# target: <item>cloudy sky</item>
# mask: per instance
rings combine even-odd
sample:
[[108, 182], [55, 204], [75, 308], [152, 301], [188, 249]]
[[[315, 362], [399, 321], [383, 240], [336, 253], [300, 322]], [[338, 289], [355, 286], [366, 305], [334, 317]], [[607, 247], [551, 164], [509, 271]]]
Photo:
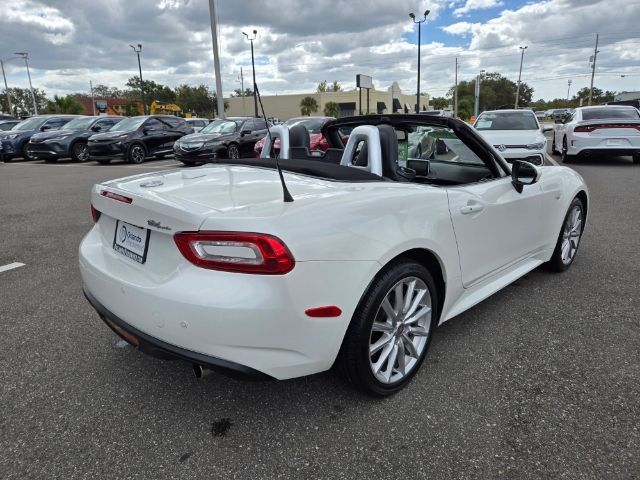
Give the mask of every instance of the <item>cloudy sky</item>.
[[[640, 0], [426, 0], [217, 0], [223, 88], [225, 95], [238, 87], [241, 67], [245, 76], [245, 87], [250, 86], [251, 60], [249, 44], [241, 32], [258, 31], [255, 47], [258, 85], [263, 93], [288, 93], [312, 91], [321, 80], [337, 80], [347, 88], [354, 88], [356, 73], [372, 75], [376, 88], [386, 88], [395, 80], [407, 94], [416, 90], [417, 30], [407, 13], [431, 11], [422, 29], [422, 90], [434, 96], [443, 96], [453, 83], [455, 57], [460, 61], [459, 79], [471, 79], [481, 69], [499, 72], [516, 81], [520, 59], [519, 47], [527, 44], [522, 79], [535, 88], [534, 98], [566, 97], [568, 79], [572, 79], [572, 92], [589, 85], [589, 58], [593, 51], [596, 31], [601, 34], [595, 86], [612, 90], [640, 90]], [[0, 15], [0, 58], [7, 59], [16, 51], [29, 51], [33, 84], [50, 94], [88, 91], [89, 81], [120, 87], [137, 71], [137, 61], [129, 44], [142, 43], [143, 77], [171, 85], [204, 83], [214, 86], [208, 0], [4, 0]], [[20, 60], [5, 61], [9, 86], [28, 86], [25, 69]]]

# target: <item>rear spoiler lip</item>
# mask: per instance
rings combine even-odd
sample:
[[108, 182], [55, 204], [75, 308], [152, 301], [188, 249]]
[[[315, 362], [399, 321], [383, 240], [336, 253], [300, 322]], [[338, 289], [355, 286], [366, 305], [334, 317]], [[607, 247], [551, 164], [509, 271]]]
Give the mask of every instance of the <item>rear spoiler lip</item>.
[[605, 124], [629, 124], [640, 125], [640, 118], [636, 119], [607, 119], [585, 120], [581, 120], [574, 125], [578, 126], [583, 126]]

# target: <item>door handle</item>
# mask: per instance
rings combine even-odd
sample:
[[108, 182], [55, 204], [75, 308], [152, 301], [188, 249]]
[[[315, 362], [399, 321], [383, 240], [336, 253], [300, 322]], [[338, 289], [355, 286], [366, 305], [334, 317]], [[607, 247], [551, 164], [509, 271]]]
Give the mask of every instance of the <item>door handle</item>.
[[474, 202], [475, 203], [470, 203], [460, 208], [460, 213], [464, 215], [475, 213], [482, 211], [484, 209], [484, 205], [483, 204]]

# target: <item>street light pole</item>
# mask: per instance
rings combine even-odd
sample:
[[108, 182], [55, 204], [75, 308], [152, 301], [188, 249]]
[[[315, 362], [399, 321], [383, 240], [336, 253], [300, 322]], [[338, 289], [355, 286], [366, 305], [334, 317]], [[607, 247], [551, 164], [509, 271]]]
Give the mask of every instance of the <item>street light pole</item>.
[[422, 20], [416, 20], [415, 13], [410, 13], [409, 15], [413, 22], [418, 24], [418, 57], [417, 80], [416, 108], [416, 113], [419, 113], [420, 109], [420, 84], [421, 62], [421, 24], [426, 21], [426, 18], [430, 12], [430, 10], [425, 10]]
[[485, 74], [485, 70], [481, 70], [479, 74], [476, 79], [475, 92], [474, 116], [477, 117], [479, 113], [479, 105], [480, 91], [480, 87], [481, 77], [484, 72]]
[[457, 57], [455, 59], [455, 77], [454, 98], [454, 118], [457, 118], [458, 114], [458, 73], [459, 67]]
[[567, 99], [568, 101], [569, 99], [570, 91], [571, 83], [572, 85], [572, 81], [570, 78], [568, 81]]
[[143, 112], [146, 116], [147, 112], [147, 108], [145, 100], [143, 82], [141, 68], [140, 53], [142, 48], [142, 44], [137, 44], [137, 48], [130, 44], [129, 46], [132, 48], [137, 55], [137, 57], [139, 68], [140, 87], [142, 106], [143, 104]]
[[597, 56], [598, 52], [599, 54], [598, 48], [599, 34], [596, 34], [596, 39], [594, 51], [594, 54], [592, 58], [593, 60], [592, 67], [591, 80], [588, 101], [588, 106], [591, 106], [592, 100], [593, 91], [593, 87], [595, 72]]
[[519, 94], [521, 82], [521, 77], [523, 62], [524, 53], [528, 46], [524, 46], [524, 47], [520, 46], [521, 54], [521, 59], [517, 87], [515, 99], [515, 104], [514, 108], [517, 109], [518, 107]]
[[0, 66], [1, 68], [4, 81], [6, 98], [7, 98], [9, 112], [7, 112], [11, 115], [13, 115], [13, 110], [11, 102], [11, 98], [7, 83], [4, 67], [4, 62], [0, 58]]
[[225, 116], [224, 103], [221, 74], [219, 53], [217, 31], [216, 0], [209, 0], [209, 8], [211, 29], [215, 79], [216, 85], [216, 104], [218, 117], [224, 120]]
[[36, 100], [32, 84], [28, 62], [28, 53], [26, 52], [14, 52], [14, 55], [18, 55], [24, 59], [27, 72], [32, 99], [33, 103], [34, 113], [36, 115], [38, 115]]
[[257, 30], [253, 30], [253, 37], [249, 37], [248, 33], [242, 32], [245, 37], [250, 41], [251, 45], [252, 71], [253, 69], [253, 91], [254, 101], [255, 117], [258, 117], [258, 105], [256, 89], [255, 65], [254, 56], [254, 47], [253, 42], [257, 35]]

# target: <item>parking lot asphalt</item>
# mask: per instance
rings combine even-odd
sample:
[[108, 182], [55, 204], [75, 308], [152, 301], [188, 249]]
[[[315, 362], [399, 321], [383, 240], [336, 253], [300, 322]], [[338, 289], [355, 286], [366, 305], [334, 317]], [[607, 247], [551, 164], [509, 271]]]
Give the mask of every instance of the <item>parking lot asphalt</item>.
[[0, 164], [0, 266], [18, 262], [26, 265], [0, 273], [0, 477], [7, 479], [228, 479], [316, 478], [543, 479], [627, 479], [640, 477], [640, 257], [637, 244], [640, 237], [640, 168], [627, 158], [608, 160], [595, 158], [570, 165], [585, 177], [591, 192], [588, 224], [576, 262], [568, 272], [554, 275], [540, 268], [436, 330], [427, 359], [413, 382], [399, 394], [384, 400], [369, 399], [346, 386], [330, 372], [283, 382], [242, 382], [214, 374], [196, 381], [188, 364], [151, 359], [126, 345], [103, 324], [82, 296], [77, 260], [78, 243], [91, 226], [88, 191], [95, 182], [178, 165], [171, 159], [138, 166], [27, 162]]

